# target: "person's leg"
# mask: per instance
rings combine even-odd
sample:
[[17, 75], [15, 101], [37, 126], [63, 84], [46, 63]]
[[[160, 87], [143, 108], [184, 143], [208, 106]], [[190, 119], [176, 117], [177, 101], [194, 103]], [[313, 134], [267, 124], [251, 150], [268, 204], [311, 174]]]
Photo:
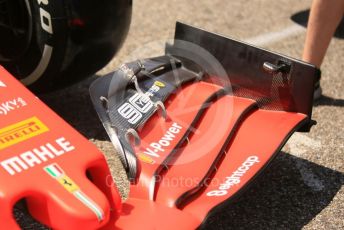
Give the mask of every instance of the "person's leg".
[[320, 68], [327, 49], [329, 45], [331, 39], [339, 23], [344, 15], [344, 0], [313, 0], [308, 23], [307, 32], [304, 50], [303, 55], [303, 60], [310, 63], [315, 65], [316, 67]]

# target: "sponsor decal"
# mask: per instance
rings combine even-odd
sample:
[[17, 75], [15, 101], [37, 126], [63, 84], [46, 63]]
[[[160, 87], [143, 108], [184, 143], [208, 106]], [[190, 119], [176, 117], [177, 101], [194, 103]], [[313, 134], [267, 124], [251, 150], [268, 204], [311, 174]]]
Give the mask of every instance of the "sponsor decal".
[[5, 83], [1, 81], [0, 82], [0, 87], [4, 88], [7, 87]]
[[206, 195], [211, 197], [212, 196], [223, 196], [227, 194], [229, 189], [236, 185], [240, 184], [241, 182], [241, 178], [249, 171], [252, 166], [260, 162], [258, 157], [256, 156], [251, 156], [246, 159], [246, 161], [234, 172], [233, 172], [231, 176], [227, 177], [225, 182], [221, 184], [218, 190], [214, 190], [207, 193]]
[[152, 142], [149, 146], [151, 147], [147, 147], [143, 153], [150, 156], [158, 158], [160, 153], [165, 152], [165, 148], [169, 146], [170, 146], [171, 142], [177, 137], [183, 127], [176, 123], [173, 123], [172, 126], [171, 126], [160, 140], [156, 142]]
[[149, 97], [151, 97], [155, 95], [161, 88], [165, 88], [166, 87], [165, 83], [164, 83], [160, 81], [155, 81], [151, 87], [145, 94], [146, 95]]
[[146, 163], [150, 164], [154, 164], [155, 162], [151, 157], [146, 155], [142, 153], [139, 153], [138, 156], [139, 160]]
[[120, 67], [120, 70], [124, 73], [125, 73], [126, 76], [131, 78], [131, 76], [132, 78], [135, 74], [132, 69], [127, 66], [126, 64], [122, 64]]
[[87, 207], [96, 215], [99, 222], [101, 222], [104, 218], [104, 211], [90, 198], [84, 193], [82, 192], [80, 188], [71, 178], [67, 176], [60, 166], [58, 164], [54, 163], [44, 168], [45, 171], [53, 178], [67, 191], [72, 194], [82, 203]]
[[36, 136], [46, 132], [49, 131], [48, 127], [43, 124], [37, 117], [34, 117], [30, 118], [12, 125], [8, 126], [4, 128], [0, 129], [0, 150], [1, 150], [16, 144], [32, 138]]
[[154, 96], [161, 88], [165, 87], [165, 83], [156, 80], [149, 90], [143, 94], [139, 93], [134, 94], [133, 96], [129, 98], [128, 102], [125, 103], [120, 106], [117, 111], [124, 118], [131, 124], [135, 125], [136, 124], [140, 121], [144, 114], [151, 110], [155, 104], [151, 101], [150, 97]]
[[166, 86], [163, 82], [159, 81], [155, 81], [154, 84], [156, 86], [161, 87], [159, 88], [164, 88]]
[[10, 112], [14, 110], [16, 110], [22, 107], [28, 106], [27, 105], [27, 103], [21, 98], [19, 97], [2, 103], [0, 105], [0, 115], [6, 115]]
[[136, 94], [132, 96], [129, 100], [129, 103], [135, 107], [138, 111], [142, 113], [146, 113], [153, 107], [153, 103], [148, 96], [137, 93]]
[[65, 153], [73, 151], [76, 148], [72, 144], [63, 137], [56, 139], [54, 143], [47, 143], [31, 150], [25, 152], [18, 155], [2, 161], [0, 164], [2, 168], [12, 176], [34, 167], [50, 160], [65, 154]]

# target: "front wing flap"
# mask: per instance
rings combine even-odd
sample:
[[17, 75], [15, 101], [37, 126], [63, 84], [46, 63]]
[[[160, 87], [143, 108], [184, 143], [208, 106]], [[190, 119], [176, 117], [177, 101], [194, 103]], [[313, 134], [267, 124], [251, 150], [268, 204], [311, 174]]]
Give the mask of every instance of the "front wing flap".
[[[177, 22], [174, 44], [166, 44], [166, 56], [136, 61], [128, 64], [111, 74], [97, 80], [90, 88], [92, 101], [119, 154], [131, 182], [129, 199], [123, 207], [124, 212], [133, 214], [116, 220], [116, 227], [135, 228], [136, 224], [132, 223], [135, 219], [147, 223], [143, 207], [149, 207], [150, 214], [160, 219], [146, 226], [149, 228], [171, 228], [177, 226], [200, 227], [210, 214], [220, 208], [223, 203], [231, 200], [247, 187], [268, 165], [295, 131], [308, 131], [314, 123], [311, 118], [314, 84], [318, 76], [318, 71], [315, 67], [297, 60]], [[162, 216], [160, 212], [175, 213], [172, 219]]]

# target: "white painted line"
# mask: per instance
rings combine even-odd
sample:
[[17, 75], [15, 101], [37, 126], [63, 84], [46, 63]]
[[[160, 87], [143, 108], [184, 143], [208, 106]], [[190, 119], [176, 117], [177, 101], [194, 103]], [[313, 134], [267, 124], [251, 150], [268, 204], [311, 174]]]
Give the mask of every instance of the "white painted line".
[[[290, 154], [302, 159], [302, 156], [310, 153], [311, 152], [313, 153], [320, 152], [322, 145], [320, 141], [311, 138], [303, 134], [299, 133], [295, 133], [290, 139], [287, 144], [290, 150]], [[325, 186], [321, 178], [318, 178], [307, 165], [306, 163], [301, 160], [296, 160], [295, 164], [300, 173], [304, 183], [306, 185], [314, 191], [316, 192], [325, 189]]]
[[325, 188], [323, 181], [317, 177], [307, 165], [306, 163], [300, 160], [299, 160], [295, 162], [298, 169], [305, 184], [314, 191], [316, 192], [321, 191]]
[[257, 46], [264, 46], [283, 40], [291, 36], [299, 34], [306, 31], [304, 27], [303, 27], [299, 25], [295, 24], [291, 26], [279, 31], [263, 34], [250, 38], [243, 40], [247, 43]]

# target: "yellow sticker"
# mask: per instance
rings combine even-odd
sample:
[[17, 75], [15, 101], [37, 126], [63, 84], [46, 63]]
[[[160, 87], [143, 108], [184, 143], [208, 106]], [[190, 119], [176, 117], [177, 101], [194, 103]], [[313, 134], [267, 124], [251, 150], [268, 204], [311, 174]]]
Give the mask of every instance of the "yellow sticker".
[[154, 164], [155, 162], [152, 158], [144, 154], [140, 153], [139, 155], [138, 153], [138, 158], [143, 162], [151, 164]]
[[8, 126], [4, 128], [0, 129], [0, 150], [4, 149], [11, 146], [24, 141], [41, 134], [46, 132], [49, 131], [48, 127], [43, 124], [37, 117], [34, 117], [30, 118], [12, 125]]
[[154, 84], [155, 85], [161, 88], [164, 88], [165, 86], [165, 84], [164, 83], [159, 81], [155, 81]]
[[81, 189], [78, 186], [72, 179], [65, 175], [64, 175], [56, 179], [58, 180], [58, 181], [68, 192], [73, 193]]

